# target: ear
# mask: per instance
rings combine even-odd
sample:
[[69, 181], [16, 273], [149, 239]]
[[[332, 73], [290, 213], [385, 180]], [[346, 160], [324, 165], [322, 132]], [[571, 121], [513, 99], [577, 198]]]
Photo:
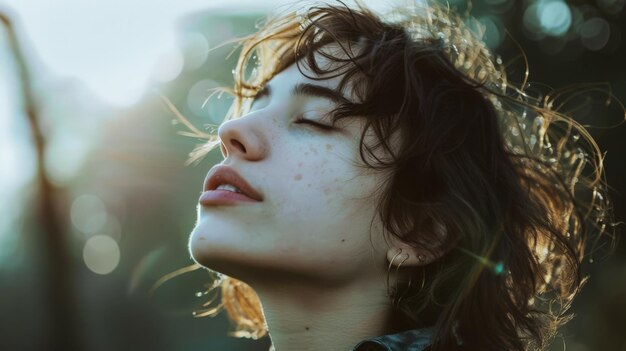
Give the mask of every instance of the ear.
[[[421, 247], [416, 247], [403, 241], [394, 235], [391, 235], [391, 244], [387, 251], [387, 260], [395, 266], [399, 265], [401, 261], [403, 266], [424, 266], [434, 262], [440, 258], [445, 254], [444, 250], [435, 248], [429, 249]], [[441, 238], [441, 242], [444, 243], [447, 236], [447, 232], [445, 226], [436, 222], [435, 227], [437, 237]]]

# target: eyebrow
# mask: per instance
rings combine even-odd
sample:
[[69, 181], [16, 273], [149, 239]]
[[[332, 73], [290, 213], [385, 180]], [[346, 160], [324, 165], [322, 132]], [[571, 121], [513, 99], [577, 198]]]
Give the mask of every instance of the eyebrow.
[[[292, 96], [309, 96], [323, 98], [327, 99], [336, 104], [350, 103], [352, 102], [343, 96], [343, 95], [332, 89], [325, 87], [308, 83], [297, 83], [293, 88], [291, 92]], [[270, 96], [272, 90], [268, 83], [255, 95], [254, 100]]]

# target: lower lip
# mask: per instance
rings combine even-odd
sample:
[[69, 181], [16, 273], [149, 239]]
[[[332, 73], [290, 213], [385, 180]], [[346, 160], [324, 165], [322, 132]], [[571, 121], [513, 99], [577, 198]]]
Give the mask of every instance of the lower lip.
[[210, 190], [202, 193], [199, 199], [199, 203], [204, 206], [232, 205], [243, 203], [255, 203], [260, 201], [251, 198], [241, 193], [238, 193], [225, 190]]

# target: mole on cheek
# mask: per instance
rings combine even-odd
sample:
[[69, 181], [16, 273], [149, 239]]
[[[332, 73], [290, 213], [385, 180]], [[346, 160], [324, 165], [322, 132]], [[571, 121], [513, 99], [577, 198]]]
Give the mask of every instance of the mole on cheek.
[[298, 181], [302, 179], [302, 174], [297, 174], [294, 176], [294, 180]]

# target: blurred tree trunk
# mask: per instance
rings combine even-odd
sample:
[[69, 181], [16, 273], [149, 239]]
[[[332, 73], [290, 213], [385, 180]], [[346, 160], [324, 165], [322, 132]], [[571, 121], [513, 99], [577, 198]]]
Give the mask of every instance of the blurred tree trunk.
[[0, 20], [6, 29], [10, 47], [15, 63], [17, 77], [19, 82], [25, 116], [28, 121], [36, 154], [36, 180], [38, 188], [38, 193], [35, 200], [35, 217], [42, 232], [40, 250], [42, 250], [46, 281], [44, 285], [45, 302], [49, 309], [45, 315], [49, 318], [46, 324], [49, 338], [46, 342], [48, 350], [63, 351], [78, 351], [81, 345], [78, 338], [80, 334], [77, 329], [76, 316], [76, 301], [71, 269], [70, 256], [67, 251], [66, 237], [61, 225], [54, 199], [54, 187], [47, 176], [45, 169], [45, 153], [46, 141], [41, 129], [37, 102], [34, 96], [29, 71], [19, 42], [10, 18], [6, 15], [0, 12]]

